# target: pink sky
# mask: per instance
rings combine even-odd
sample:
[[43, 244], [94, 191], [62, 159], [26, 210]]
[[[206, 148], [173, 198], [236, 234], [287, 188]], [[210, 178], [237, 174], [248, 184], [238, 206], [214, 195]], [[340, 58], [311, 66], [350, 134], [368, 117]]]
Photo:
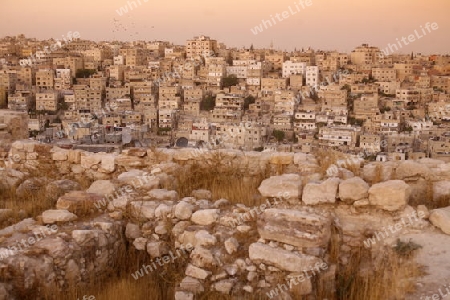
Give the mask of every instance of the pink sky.
[[263, 19], [269, 20], [270, 16], [287, 10], [290, 5], [293, 9], [299, 0], [229, 0], [225, 1], [185, 0], [134, 0], [139, 6], [121, 16], [115, 11], [127, 4], [127, 0], [82, 0], [72, 1], [38, 0], [3, 0], [0, 6], [2, 13], [0, 20], [0, 36], [23, 33], [27, 36], [42, 39], [51, 37], [58, 38], [70, 31], [78, 31], [82, 38], [94, 40], [166, 40], [182, 45], [186, 40], [198, 35], [208, 35], [231, 47], [248, 47], [253, 43], [255, 47], [268, 47], [272, 40], [276, 49], [291, 49], [311, 46], [316, 49], [350, 51], [364, 42], [383, 48], [399, 39], [412, 33], [428, 22], [437, 22], [440, 28], [401, 49], [403, 53], [415, 52], [432, 53], [450, 53], [450, 0], [376, 0], [312, 0], [312, 5], [303, 9], [295, 15], [290, 15], [284, 20], [256, 35], [249, 30], [260, 24]]

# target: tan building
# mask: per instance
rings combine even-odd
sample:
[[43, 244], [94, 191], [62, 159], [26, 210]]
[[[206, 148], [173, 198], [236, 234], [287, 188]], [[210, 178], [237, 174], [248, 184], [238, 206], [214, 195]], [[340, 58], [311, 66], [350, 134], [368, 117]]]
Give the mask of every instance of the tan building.
[[200, 100], [204, 98], [205, 94], [205, 93], [204, 89], [200, 88], [193, 88], [191, 89], [186, 89], [183, 91], [184, 95], [184, 99], [185, 101], [194, 100]]
[[198, 36], [200, 37], [195, 37], [191, 40], [187, 40], [186, 45], [186, 57], [189, 58], [205, 57], [211, 56], [211, 53], [216, 53], [218, 49], [218, 45], [216, 40], [213, 40], [206, 36]]
[[31, 109], [31, 92], [27, 91], [16, 91], [14, 94], [8, 95], [8, 109], [19, 111], [27, 111], [30, 107]]
[[364, 95], [360, 98], [354, 100], [353, 110], [356, 119], [360, 119], [364, 120], [368, 119], [372, 115], [379, 112], [378, 101], [378, 95], [379, 94], [376, 93], [372, 94], [366, 94]]
[[379, 60], [381, 52], [378, 47], [374, 47], [370, 46], [367, 44], [361, 44], [363, 45], [357, 47], [351, 52], [350, 57], [352, 63], [356, 65], [370, 65], [377, 62]]
[[262, 78], [261, 81], [261, 91], [267, 93], [271, 93], [277, 90], [284, 90], [287, 88], [287, 84], [288, 80], [285, 78]]
[[352, 84], [351, 87], [351, 93], [354, 94], [370, 94], [377, 93], [379, 88], [379, 85], [377, 84]]
[[372, 76], [375, 80], [383, 82], [389, 82], [396, 81], [397, 76], [397, 72], [396, 69], [390, 68], [373, 68], [372, 71]]
[[279, 91], [275, 91], [274, 94], [274, 100], [275, 104], [274, 111], [275, 114], [287, 114], [292, 116], [297, 108], [297, 101], [296, 96], [294, 91], [285, 90], [281, 90]]
[[5, 89], [8, 93], [12, 93], [15, 91], [17, 82], [17, 74], [15, 71], [11, 70], [7, 70], [3, 69], [5, 70], [0, 70], [0, 87], [4, 87]]
[[402, 81], [407, 77], [413, 74], [413, 64], [409, 63], [395, 63], [394, 66], [394, 68], [396, 71], [397, 78], [401, 81]]
[[347, 126], [333, 126], [329, 127], [321, 127], [319, 130], [319, 140], [322, 145], [333, 146], [344, 146], [355, 147], [360, 130], [360, 128], [353, 127]]
[[36, 110], [56, 111], [57, 109], [58, 97], [57, 92], [56, 92], [52, 90], [46, 90], [48, 91], [44, 91], [36, 93]]
[[370, 155], [372, 155], [376, 154], [382, 150], [381, 147], [381, 139], [380, 135], [364, 134], [360, 135], [360, 149], [362, 150], [366, 153]]
[[159, 100], [158, 104], [160, 109], [169, 109], [173, 110], [180, 109], [182, 101], [181, 96], [181, 88], [178, 86], [165, 86], [167, 87], [160, 86], [159, 89]]
[[346, 106], [347, 104], [347, 90], [343, 89], [342, 91], [339, 87], [340, 86], [329, 86], [325, 89], [321, 90], [319, 90], [318, 95], [321, 100], [322, 104], [322, 109], [326, 108], [330, 108], [336, 106]]

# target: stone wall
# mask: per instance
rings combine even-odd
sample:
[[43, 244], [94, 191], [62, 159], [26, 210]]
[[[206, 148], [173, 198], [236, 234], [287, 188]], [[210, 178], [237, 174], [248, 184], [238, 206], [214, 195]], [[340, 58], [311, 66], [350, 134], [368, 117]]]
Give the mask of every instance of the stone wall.
[[[450, 234], [450, 214], [447, 208], [428, 211], [426, 205], [410, 206], [417, 200], [434, 202], [450, 196], [450, 164], [438, 160], [424, 159], [404, 162], [368, 163], [352, 169], [356, 174], [347, 169], [334, 167], [335, 172], [320, 173], [320, 164], [313, 155], [298, 153], [266, 153], [225, 150], [203, 152], [195, 149], [129, 149], [121, 153], [97, 154], [18, 141], [11, 146], [9, 168], [1, 171], [9, 185], [21, 187], [29, 179], [28, 170], [52, 166], [61, 176], [61, 180], [43, 183], [57, 193], [57, 206], [34, 219], [28, 219], [1, 231], [0, 236], [14, 236], [1, 244], [10, 246], [23, 235], [28, 236], [46, 224], [58, 224], [58, 232], [27, 248], [27, 251], [9, 256], [2, 262], [2, 268], [12, 274], [21, 274], [20, 280], [12, 282], [11, 276], [0, 276], [4, 293], [17, 298], [17, 290], [30, 288], [33, 282], [43, 285], [56, 283], [61, 287], [67, 286], [70, 280], [86, 281], [85, 271], [94, 270], [100, 273], [111, 271], [107, 262], [114, 259], [114, 252], [128, 242], [137, 250], [148, 254], [153, 262], [136, 271], [144, 275], [158, 270], [164, 261], [175, 263], [174, 253], [186, 256], [188, 260], [183, 278], [177, 285], [176, 300], [193, 299], [196, 294], [210, 290], [241, 297], [247, 294], [267, 295], [277, 289], [294, 299], [306, 294], [312, 297], [318, 286], [335, 286], [336, 273], [339, 267], [348, 263], [353, 250], [367, 245], [376, 250], [391, 245], [398, 236], [410, 232], [432, 230]], [[190, 195], [178, 195], [177, 191], [162, 189], [163, 181], [174, 181], [176, 172], [195, 164], [213, 168], [218, 172], [226, 168], [233, 168], [250, 177], [260, 173], [266, 175], [258, 189], [262, 203], [255, 207], [231, 203], [226, 199], [213, 199], [210, 190], [196, 190]], [[64, 178], [69, 175], [95, 179], [87, 191], [78, 191], [80, 187]], [[43, 283], [30, 275], [30, 269], [43, 273]], [[396, 228], [401, 221], [403, 230], [389, 233], [386, 228]], [[338, 257], [329, 251], [333, 242], [338, 248]], [[46, 262], [44, 270], [37, 270], [38, 262]], [[92, 260], [81, 259], [89, 253]], [[77, 221], [81, 215], [85, 221]], [[120, 236], [123, 229], [126, 237]]]

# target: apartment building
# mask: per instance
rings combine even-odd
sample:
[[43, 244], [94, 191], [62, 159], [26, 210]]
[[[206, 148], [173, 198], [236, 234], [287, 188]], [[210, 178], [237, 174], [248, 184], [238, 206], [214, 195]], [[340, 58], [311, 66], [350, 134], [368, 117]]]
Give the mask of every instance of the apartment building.
[[394, 70], [396, 71], [396, 75], [399, 80], [402, 81], [409, 76], [413, 74], [413, 64], [411, 63], [394, 63]]
[[450, 76], [431, 76], [431, 87], [434, 89], [438, 89], [443, 91], [447, 93], [448, 94], [450, 94]]
[[321, 127], [319, 130], [319, 140], [321, 145], [332, 146], [344, 146], [355, 147], [360, 132], [360, 128], [353, 127], [349, 126], [339, 126]]
[[184, 113], [189, 115], [198, 116], [200, 113], [200, 108], [201, 100], [199, 99], [192, 99], [190, 100], [185, 100], [183, 104], [183, 109]]
[[145, 64], [145, 54], [144, 49], [140, 48], [123, 48], [119, 50], [120, 55], [122, 55], [125, 59], [125, 65], [128, 67], [132, 67], [141, 66]]
[[275, 104], [274, 109], [274, 113], [277, 114], [281, 114], [294, 115], [294, 113], [297, 107], [298, 103], [295, 92], [294, 91], [284, 90], [279, 90], [274, 92], [274, 102]]
[[276, 52], [266, 53], [265, 56], [265, 61], [266, 61], [272, 64], [272, 70], [282, 70], [283, 63], [285, 62], [286, 58], [285, 52], [281, 51], [280, 52]]
[[448, 163], [450, 162], [450, 138], [448, 137], [439, 137], [429, 141], [429, 147], [428, 151], [430, 156], [430, 158], [442, 160]]
[[41, 69], [36, 72], [36, 86], [40, 89], [53, 89], [54, 85], [54, 81], [55, 75], [54, 71], [50, 69]]
[[295, 113], [294, 118], [294, 131], [298, 133], [306, 131], [312, 131], [316, 130], [317, 126], [316, 125], [316, 113], [313, 111], [300, 111]]
[[399, 89], [397, 90], [396, 91], [396, 98], [405, 102], [406, 106], [409, 106], [418, 105], [420, 101], [420, 93], [418, 90], [414, 89]]
[[36, 93], [36, 110], [41, 111], [43, 110], [48, 111], [53, 111], [53, 112], [57, 110], [58, 99], [58, 95], [56, 91], [50, 90], [45, 90], [47, 91], [43, 91]]
[[112, 65], [108, 67], [108, 68], [110, 80], [124, 81], [124, 75], [125, 67], [122, 65]]
[[306, 85], [310, 86], [311, 87], [315, 87], [319, 85], [319, 67], [315, 66], [307, 66], [306, 69], [305, 77], [306, 79]]
[[142, 102], [147, 104], [152, 102], [155, 107], [157, 104], [156, 90], [154, 86], [150, 81], [145, 81], [143, 82], [132, 82], [130, 83], [131, 93], [133, 100], [135, 104], [136, 105]]
[[206, 67], [208, 67], [208, 76], [207, 74], [208, 85], [218, 87], [222, 86], [221, 85], [222, 77], [224, 77], [226, 73], [226, 65], [224, 64], [210, 64]]
[[194, 38], [194, 39], [186, 41], [186, 56], [189, 60], [189, 58], [206, 57], [211, 56], [212, 53], [216, 53], [218, 50], [218, 45], [216, 40], [214, 40], [207, 36], [203, 36], [195, 37]]
[[196, 100], [200, 100], [204, 98], [205, 97], [205, 93], [204, 89], [200, 88], [193, 88], [191, 89], [186, 89], [183, 91], [184, 95], [184, 99], [185, 101]]
[[225, 123], [216, 125], [215, 139], [222, 141], [225, 145], [229, 145], [233, 147], [237, 147], [247, 151], [262, 146], [267, 135], [267, 131], [266, 127], [253, 122], [247, 123]]
[[247, 73], [248, 67], [244, 65], [235, 65], [231, 66], [226, 66], [226, 72], [227, 76], [234, 75], [238, 78], [240, 79], [244, 79], [247, 78]]
[[444, 120], [446, 121], [450, 121], [450, 102], [446, 101], [441, 101], [437, 102], [431, 102], [427, 104], [427, 114], [430, 118], [431, 120], [435, 121], [439, 121], [439, 122]]
[[292, 131], [293, 129], [293, 115], [283, 114], [276, 114], [278, 115], [274, 115], [273, 118], [272, 124], [274, 129], [286, 132]]
[[159, 128], [173, 128], [175, 127], [176, 115], [176, 111], [172, 109], [159, 109], [158, 112], [158, 124]]
[[397, 78], [397, 70], [393, 68], [372, 68], [372, 76], [375, 80], [383, 82], [395, 82]]
[[21, 111], [29, 111], [27, 110], [31, 108], [31, 92], [29, 91], [16, 91], [15, 93], [8, 95], [8, 109], [12, 110]]
[[376, 93], [372, 94], [365, 94], [360, 98], [354, 100], [353, 109], [356, 120], [357, 119], [365, 120], [371, 117], [374, 113], [378, 113], [379, 111], [378, 99], [378, 95], [379, 94]]
[[327, 87], [318, 91], [318, 95], [322, 102], [322, 108], [330, 108], [334, 106], [346, 106], [347, 104], [347, 90], [343, 89], [340, 89], [339, 86], [327, 86]]
[[181, 105], [182, 101], [181, 96], [181, 88], [178, 86], [165, 86], [167, 87], [160, 86], [159, 89], [159, 97], [158, 104], [160, 109], [167, 109], [174, 110], [181, 109]]
[[397, 118], [395, 118], [393, 113], [384, 113], [382, 116], [380, 123], [380, 130], [381, 134], [391, 135], [395, 133], [398, 133], [400, 129], [400, 120]]
[[210, 138], [212, 132], [210, 124], [205, 120], [207, 119], [202, 119], [201, 121], [192, 123], [192, 126], [188, 137], [189, 141], [198, 141], [209, 142]]
[[396, 82], [392, 81], [394, 82], [377, 82], [377, 83], [379, 86], [379, 90], [385, 94], [391, 95], [395, 95], [396, 94], [396, 90], [400, 89], [400, 85], [401, 86], [400, 82]]
[[54, 86], [55, 90], [67, 90], [71, 88], [72, 84], [72, 80], [71, 73], [70, 69], [56, 69], [56, 78], [54, 78]]
[[381, 136], [377, 135], [369, 134], [361, 134], [359, 144], [361, 149], [366, 153], [370, 155], [373, 155], [378, 153], [382, 151], [381, 146]]
[[35, 70], [34, 68], [26, 67], [21, 67], [16, 70], [17, 77], [17, 84], [22, 84], [26, 86], [27, 88], [31, 88], [32, 85], [35, 78]]
[[285, 78], [262, 78], [261, 81], [261, 92], [266, 93], [272, 93], [277, 90], [284, 90], [287, 88], [288, 84], [287, 85], [288, 80]]
[[4, 70], [0, 70], [0, 86], [5, 88], [5, 91], [9, 93], [13, 93], [15, 91], [17, 82], [17, 74], [15, 71], [11, 70], [7, 70], [3, 69]]
[[107, 101], [125, 97], [131, 95], [131, 92], [130, 85], [128, 84], [121, 87], [107, 87], [106, 90], [106, 99]]
[[292, 75], [296, 75], [299, 74], [304, 76], [306, 74], [306, 70], [307, 64], [304, 62], [294, 62], [290, 60], [288, 61], [283, 62], [282, 67], [282, 77], [284, 78], [288, 78]]
[[368, 94], [377, 93], [379, 88], [379, 85], [377, 84], [352, 84], [351, 87], [351, 93], [354, 94]]
[[369, 46], [368, 44], [361, 44], [363, 45], [357, 47], [351, 52], [350, 57], [352, 63], [356, 65], [369, 65], [373, 64], [377, 62], [381, 56], [381, 52], [378, 47]]

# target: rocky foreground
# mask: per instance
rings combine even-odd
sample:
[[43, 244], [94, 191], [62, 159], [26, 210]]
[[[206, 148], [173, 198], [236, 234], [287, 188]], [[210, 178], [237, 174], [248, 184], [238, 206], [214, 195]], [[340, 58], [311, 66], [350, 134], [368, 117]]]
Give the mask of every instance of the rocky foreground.
[[[177, 285], [176, 300], [193, 299], [196, 294], [209, 290], [236, 296], [262, 294], [269, 298], [281, 295], [286, 299], [297, 299], [302, 295], [313, 297], [319, 286], [328, 286], [331, 292], [336, 286], [336, 272], [348, 263], [352, 253], [363, 247], [372, 251], [371, 269], [376, 269], [376, 263], [399, 238], [407, 237], [423, 247], [418, 250], [420, 263], [426, 265], [428, 274], [414, 281], [419, 293], [433, 292], [448, 282], [450, 271], [436, 261], [445, 259], [450, 233], [450, 207], [431, 209], [450, 196], [450, 163], [429, 159], [415, 161], [362, 163], [351, 159], [355, 165], [344, 167], [331, 166], [335, 172], [321, 172], [320, 162], [311, 154], [242, 152], [233, 150], [197, 151], [190, 149], [128, 149], [119, 154], [91, 153], [75, 150], [67, 150], [27, 141], [13, 142], [0, 176], [4, 188], [14, 188], [22, 196], [42, 189], [56, 201], [56, 206], [33, 218], [28, 218], [0, 230], [0, 299], [17, 299], [28, 289], [68, 288], [71, 284], [87, 283], [92, 276], [106, 276], [115, 270], [111, 263], [120, 249], [128, 245], [149, 254], [152, 262], [130, 275], [137, 280], [163, 268], [165, 264], [176, 263], [181, 256], [187, 260], [184, 277]], [[258, 174], [267, 174], [255, 194], [258, 205], [231, 204], [226, 198], [215, 199], [209, 190], [194, 190], [189, 196], [176, 193], [177, 182], [176, 175], [194, 165], [216, 169], [234, 168], [250, 180]], [[81, 190], [79, 182], [83, 177], [94, 181], [87, 190]], [[0, 221], [8, 220], [13, 211], [4, 208], [0, 213]], [[438, 239], [443, 247], [430, 251], [427, 245]], [[49, 169], [60, 175], [56, 180], [46, 175]], [[407, 297], [400, 290], [394, 299]], [[339, 251], [331, 252], [332, 244], [337, 245]]]

